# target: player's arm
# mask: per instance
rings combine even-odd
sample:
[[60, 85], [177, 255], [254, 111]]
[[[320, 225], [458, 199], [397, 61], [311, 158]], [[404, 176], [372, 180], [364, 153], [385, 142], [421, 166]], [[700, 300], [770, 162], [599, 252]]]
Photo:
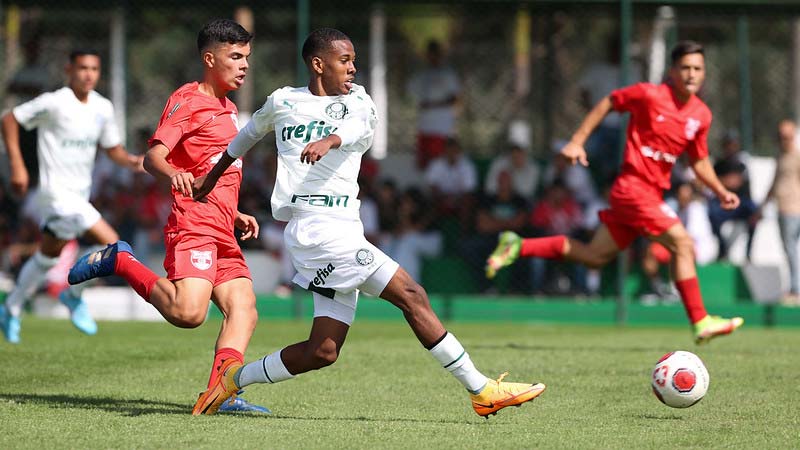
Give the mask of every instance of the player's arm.
[[29, 175], [24, 163], [19, 143], [19, 124], [12, 112], [10, 111], [3, 115], [2, 120], [2, 128], [3, 141], [8, 154], [10, 173], [10, 182], [12, 190], [17, 194], [21, 196], [26, 193], [29, 183]]
[[183, 172], [178, 170], [168, 163], [166, 158], [170, 151], [164, 144], [159, 142], [149, 149], [144, 158], [143, 166], [146, 171], [158, 179], [167, 181], [171, 184], [172, 188], [180, 192], [185, 196], [192, 196], [192, 184], [194, 180], [194, 176], [189, 172]]
[[739, 206], [740, 201], [737, 195], [724, 187], [716, 175], [712, 165], [707, 157], [692, 161], [692, 167], [698, 179], [705, 184], [708, 188], [712, 190], [719, 199], [723, 209], [734, 209]]
[[126, 151], [122, 145], [118, 145], [104, 150], [112, 161], [122, 167], [127, 168], [136, 172], [143, 172], [144, 170], [143, 166], [144, 156], [132, 154]]
[[566, 158], [573, 164], [580, 162], [583, 166], [588, 166], [587, 156], [584, 147], [585, 142], [591, 134], [613, 108], [613, 104], [610, 96], [606, 96], [596, 104], [586, 116], [567, 144], [561, 149], [561, 155]]

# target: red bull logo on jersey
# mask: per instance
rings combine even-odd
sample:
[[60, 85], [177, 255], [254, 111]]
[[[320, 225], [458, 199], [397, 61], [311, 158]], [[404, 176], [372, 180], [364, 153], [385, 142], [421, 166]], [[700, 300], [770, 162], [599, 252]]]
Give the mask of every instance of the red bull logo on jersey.
[[317, 141], [327, 137], [339, 128], [328, 124], [324, 121], [314, 121], [308, 122], [308, 124], [292, 125], [285, 125], [281, 131], [281, 137], [282, 141], [286, 141], [294, 139], [301, 140], [302, 143], [307, 143], [312, 140]]
[[191, 254], [190, 259], [192, 265], [196, 268], [200, 270], [206, 270], [210, 268], [212, 263], [212, 251], [205, 251], [191, 250]]
[[695, 138], [696, 134], [700, 127], [701, 123], [698, 119], [688, 118], [685, 127], [685, 135], [687, 139], [692, 140]]

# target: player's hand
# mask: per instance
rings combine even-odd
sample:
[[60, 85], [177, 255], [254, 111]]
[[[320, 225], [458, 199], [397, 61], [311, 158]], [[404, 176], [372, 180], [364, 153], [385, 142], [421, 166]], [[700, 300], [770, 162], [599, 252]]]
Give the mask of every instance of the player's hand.
[[732, 192], [726, 190], [718, 195], [720, 202], [722, 208], [726, 210], [731, 210], [735, 209], [739, 206], [740, 202], [738, 195]]
[[322, 140], [310, 143], [305, 147], [300, 156], [301, 162], [305, 162], [313, 165], [314, 164], [327, 154], [331, 147], [331, 143], [327, 141], [327, 138]]
[[258, 238], [259, 229], [259, 225], [254, 217], [243, 213], [239, 213], [235, 221], [235, 227], [243, 232], [242, 237], [241, 235], [240, 240], [244, 241], [253, 238]]
[[193, 195], [193, 182], [195, 181], [194, 177], [191, 173], [187, 172], [178, 172], [171, 177], [171, 184], [172, 188], [178, 191], [183, 195], [188, 197]]
[[576, 144], [572, 142], [568, 142], [561, 150], [560, 155], [569, 161], [573, 165], [579, 162], [582, 166], [587, 166], [589, 165], [586, 152], [583, 146]]
[[192, 187], [193, 189], [193, 200], [201, 202], [207, 202], [206, 196], [212, 191], [216, 184], [217, 180], [209, 178], [207, 174], [194, 180]]
[[11, 170], [10, 179], [10, 184], [12, 191], [20, 197], [24, 197], [27, 192], [29, 185], [29, 175], [27, 169], [23, 166]]

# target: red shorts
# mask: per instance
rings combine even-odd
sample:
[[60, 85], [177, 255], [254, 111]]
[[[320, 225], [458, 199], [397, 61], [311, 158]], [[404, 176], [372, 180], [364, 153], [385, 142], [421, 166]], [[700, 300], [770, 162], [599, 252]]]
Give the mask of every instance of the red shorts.
[[599, 219], [606, 226], [617, 245], [619, 249], [626, 249], [638, 236], [657, 236], [662, 234], [675, 224], [681, 222], [677, 215], [663, 200], [660, 189], [632, 176], [622, 176], [615, 181], [609, 196], [609, 208], [599, 212]]
[[417, 164], [418, 168], [422, 169], [426, 168], [430, 161], [443, 154], [445, 150], [445, 145], [448, 139], [446, 136], [418, 134], [417, 139]]
[[186, 278], [200, 278], [208, 280], [215, 286], [237, 278], [245, 278], [252, 279], [240, 248], [233, 236], [221, 238], [210, 233], [205, 235], [193, 230], [191, 234], [184, 233], [166, 233], [165, 238], [166, 254], [164, 265], [169, 280], [174, 281]]

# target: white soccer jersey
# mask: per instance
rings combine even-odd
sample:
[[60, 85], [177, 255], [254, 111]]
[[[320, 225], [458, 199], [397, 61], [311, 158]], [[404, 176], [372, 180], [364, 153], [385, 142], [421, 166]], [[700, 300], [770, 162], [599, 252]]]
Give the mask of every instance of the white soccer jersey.
[[98, 145], [103, 148], [111, 148], [121, 143], [120, 135], [114, 119], [113, 107], [110, 101], [94, 91], [90, 92], [86, 103], [82, 103], [68, 86], [52, 92], [46, 93], [16, 107], [12, 111], [17, 121], [27, 130], [38, 128], [37, 151], [39, 162], [40, 189], [54, 193], [67, 192], [88, 200], [92, 181], [92, 172]]
[[[337, 96], [315, 96], [305, 87], [298, 88], [286, 87], [277, 90], [270, 95], [263, 106], [253, 114], [251, 121], [242, 129], [228, 147], [228, 155], [240, 158], [257, 142], [271, 131], [275, 131], [278, 156], [277, 178], [271, 201], [273, 216], [280, 221], [290, 221], [294, 210], [312, 211], [317, 213], [358, 217], [359, 207], [357, 179], [363, 154], [371, 147], [377, 120], [375, 105], [363, 87], [354, 84], [349, 94]], [[300, 162], [300, 155], [307, 144], [322, 139], [331, 134], [335, 134], [341, 138], [342, 143], [339, 148], [331, 150], [313, 165]]]

